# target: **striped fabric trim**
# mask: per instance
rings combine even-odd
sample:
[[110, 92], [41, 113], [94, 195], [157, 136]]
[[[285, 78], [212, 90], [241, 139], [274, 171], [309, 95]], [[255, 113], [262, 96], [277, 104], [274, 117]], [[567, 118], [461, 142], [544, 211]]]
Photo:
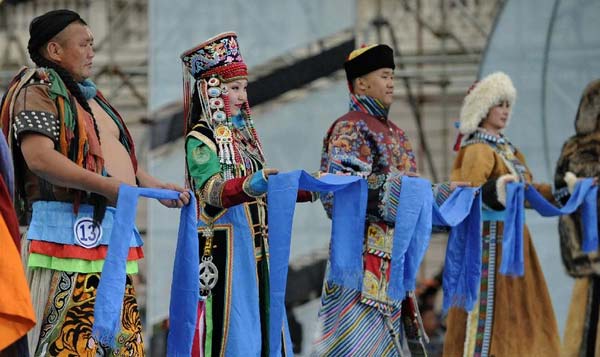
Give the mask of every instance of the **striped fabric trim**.
[[[72, 245], [66, 245], [49, 242], [35, 240], [31, 240], [29, 251], [32, 253], [36, 253], [59, 258], [72, 258], [86, 260], [90, 261], [95, 260], [105, 259], [108, 247], [104, 245], [89, 249], [80, 246]], [[127, 259], [129, 261], [142, 259], [144, 255], [142, 247], [130, 247]]]
[[369, 248], [365, 251], [369, 254], [374, 255], [378, 257], [387, 259], [391, 259], [391, 254], [377, 249], [371, 248]]
[[388, 115], [388, 109], [377, 99], [368, 96], [362, 95], [355, 95], [351, 93], [350, 96], [349, 110], [362, 112], [373, 116], [379, 118], [387, 119]]
[[[101, 273], [104, 265], [104, 259], [91, 261], [78, 259], [59, 258], [36, 253], [30, 253], [28, 261], [28, 268], [43, 268], [61, 271], [83, 273], [87, 274], [92, 273]], [[137, 261], [128, 261], [126, 264], [126, 270], [127, 274], [137, 274], [139, 270]]]
[[[314, 355], [323, 356], [400, 356], [395, 349], [390, 333], [386, 325], [385, 316], [377, 309], [360, 302], [361, 293], [326, 282], [324, 286], [318, 320], [319, 331], [314, 345], [315, 349]], [[400, 334], [401, 328], [401, 308], [393, 308], [389, 318], [397, 333]]]
[[451, 184], [452, 183], [446, 182], [438, 184], [437, 184], [433, 186], [434, 197], [437, 205], [440, 206], [445, 202], [452, 193]]
[[487, 357], [489, 352], [493, 322], [495, 283], [495, 269], [497, 233], [497, 222], [491, 221], [489, 224], [489, 234], [483, 240], [482, 271], [480, 287], [479, 310], [477, 321], [477, 327], [476, 331], [474, 356], [479, 357]]
[[381, 190], [380, 195], [381, 200], [380, 203], [380, 208], [383, 219], [388, 222], [395, 222], [397, 212], [398, 202], [402, 185], [402, 177], [403, 173], [390, 173], [386, 181], [383, 186], [383, 190]]

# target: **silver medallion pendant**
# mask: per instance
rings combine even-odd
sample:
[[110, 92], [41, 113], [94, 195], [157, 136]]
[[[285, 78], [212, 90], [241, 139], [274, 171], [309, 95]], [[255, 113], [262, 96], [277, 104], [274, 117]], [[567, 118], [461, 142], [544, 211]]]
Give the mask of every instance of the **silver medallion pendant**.
[[200, 293], [205, 296], [209, 294], [212, 289], [216, 286], [218, 279], [218, 270], [216, 266], [212, 261], [212, 257], [210, 256], [208, 257], [202, 257], [202, 261], [199, 267], [200, 273], [199, 277], [200, 287]]

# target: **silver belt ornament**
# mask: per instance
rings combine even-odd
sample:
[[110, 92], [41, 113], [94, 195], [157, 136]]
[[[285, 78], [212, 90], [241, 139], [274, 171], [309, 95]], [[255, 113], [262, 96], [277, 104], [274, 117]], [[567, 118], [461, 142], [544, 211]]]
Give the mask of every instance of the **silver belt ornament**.
[[205, 238], [205, 243], [203, 251], [203, 255], [199, 267], [199, 272], [200, 294], [204, 296], [210, 295], [211, 291], [216, 285], [218, 281], [218, 270], [216, 265], [211, 261], [213, 260], [212, 253], [212, 238], [215, 236], [211, 225], [201, 228], [201, 233]]

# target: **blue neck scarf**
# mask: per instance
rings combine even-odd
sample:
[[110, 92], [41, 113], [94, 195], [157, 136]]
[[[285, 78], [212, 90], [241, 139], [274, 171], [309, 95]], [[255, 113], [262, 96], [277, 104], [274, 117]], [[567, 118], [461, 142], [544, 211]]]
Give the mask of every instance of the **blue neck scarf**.
[[278, 356], [281, 352], [281, 333], [284, 320], [285, 309], [284, 305], [290, 246], [292, 224], [298, 188], [316, 192], [334, 192], [334, 200], [332, 218], [332, 235], [330, 249], [330, 278], [334, 283], [357, 290], [361, 288], [363, 275], [362, 254], [367, 197], [367, 185], [365, 180], [356, 176], [327, 175], [317, 179], [302, 170], [270, 176], [268, 183], [268, 208], [270, 259], [270, 311], [269, 334], [270, 356]]
[[504, 225], [503, 249], [500, 273], [505, 275], [524, 276], [523, 235], [523, 230], [525, 217], [524, 210], [524, 204], [525, 198], [534, 209], [544, 217], [572, 214], [578, 207], [582, 206], [582, 215], [583, 237], [582, 247], [584, 252], [589, 253], [598, 249], [597, 204], [597, 195], [598, 187], [593, 184], [593, 179], [588, 178], [578, 182], [573, 193], [566, 204], [560, 209], [545, 200], [541, 194], [531, 185], [525, 187], [523, 183], [516, 183], [512, 182], [507, 185], [506, 214]]
[[92, 80], [88, 79], [83, 80], [85, 81], [79, 82], [77, 83], [79, 88], [86, 100], [89, 100], [95, 97], [97, 93], [97, 89], [95, 84]]
[[452, 227], [448, 238], [443, 275], [443, 291], [444, 295], [443, 309], [444, 313], [451, 307], [459, 307], [469, 311], [473, 308], [478, 296], [481, 271], [481, 252], [482, 248], [481, 235], [481, 195], [478, 194], [479, 188], [459, 187], [454, 190], [452, 194], [439, 208], [434, 204], [433, 225]]
[[[140, 196], [158, 199], [179, 199], [179, 192], [161, 189], [138, 188], [122, 184], [120, 188], [112, 234], [97, 293], [94, 314], [93, 336], [104, 345], [114, 346], [116, 337], [120, 330], [120, 319], [126, 281], [126, 264], [130, 241], [120, 238], [129, 236], [134, 228], [138, 200]], [[170, 313], [171, 324], [167, 344], [169, 356], [190, 356], [196, 324], [199, 295], [199, 246], [196, 228], [196, 207], [195, 196], [191, 194], [190, 203], [182, 208], [181, 213], [171, 290]]]

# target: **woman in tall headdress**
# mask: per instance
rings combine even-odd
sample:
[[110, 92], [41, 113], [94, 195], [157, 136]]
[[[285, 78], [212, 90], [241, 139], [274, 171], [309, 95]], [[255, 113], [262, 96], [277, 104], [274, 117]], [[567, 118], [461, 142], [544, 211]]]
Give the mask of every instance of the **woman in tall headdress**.
[[[201, 261], [200, 274], [202, 299], [198, 331], [194, 346], [194, 354], [243, 356], [269, 355], [268, 315], [269, 299], [269, 278], [266, 193], [268, 176], [278, 172], [273, 169], [267, 169], [262, 148], [253, 123], [247, 98], [247, 67], [240, 53], [236, 33], [228, 32], [216, 36], [182, 54], [184, 74], [184, 94], [186, 142], [187, 183], [199, 196], [199, 232]], [[292, 354], [286, 326], [281, 326], [284, 354]], [[300, 191], [298, 201], [313, 201], [312, 193]]]
[[[585, 253], [582, 248], [582, 221], [580, 212], [577, 211], [570, 215], [560, 216], [559, 226], [561, 253], [564, 265], [568, 274], [576, 279], [567, 321], [561, 356], [591, 356], [600, 355], [600, 339], [597, 335], [598, 330], [600, 307], [600, 261], [598, 251], [590, 253]], [[575, 121], [575, 128], [576, 134], [568, 139], [564, 144], [557, 164], [555, 176], [555, 187], [560, 188], [572, 188], [577, 177], [600, 177], [600, 80], [597, 79], [588, 84], [583, 93], [580, 102]]]
[[[472, 311], [467, 312], [454, 308], [449, 311], [447, 322], [448, 329], [445, 339], [444, 356], [557, 356], [559, 352], [559, 342], [558, 329], [546, 283], [527, 226], [523, 233], [524, 277], [513, 277], [500, 275], [499, 270], [502, 253], [503, 222], [498, 216], [488, 212], [504, 210], [506, 199], [506, 182], [513, 181], [532, 183], [532, 175], [527, 166], [523, 154], [501, 133], [509, 122], [511, 110], [516, 98], [516, 91], [510, 78], [504, 73], [498, 72], [485, 77], [472, 88], [465, 98], [460, 114], [460, 131], [463, 136], [458, 155], [452, 168], [451, 181], [470, 181], [473, 186], [482, 186], [482, 198], [484, 206], [483, 221], [481, 280], [479, 286], [479, 298]], [[532, 184], [547, 200], [554, 201], [551, 186], [547, 184]]]

